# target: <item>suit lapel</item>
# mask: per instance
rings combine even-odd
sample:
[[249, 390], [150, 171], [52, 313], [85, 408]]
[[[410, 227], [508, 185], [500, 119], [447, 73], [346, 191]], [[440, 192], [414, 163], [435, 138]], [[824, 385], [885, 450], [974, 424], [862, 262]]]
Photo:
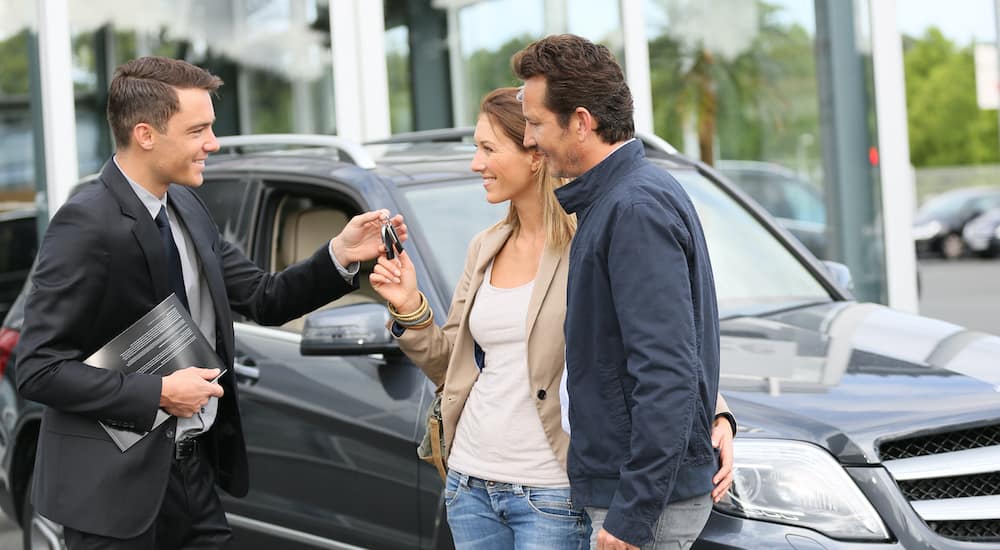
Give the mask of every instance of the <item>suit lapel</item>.
[[562, 259], [563, 255], [546, 246], [542, 255], [531, 296], [528, 305], [528, 314], [526, 322], [526, 337], [530, 337], [535, 322], [543, 301], [551, 285], [553, 278]]
[[108, 160], [103, 167], [100, 179], [118, 202], [123, 216], [132, 222], [132, 232], [145, 258], [154, 293], [152, 299], [157, 300], [164, 298], [169, 294], [169, 285], [166, 266], [166, 260], [158, 230], [153, 219], [113, 160]]

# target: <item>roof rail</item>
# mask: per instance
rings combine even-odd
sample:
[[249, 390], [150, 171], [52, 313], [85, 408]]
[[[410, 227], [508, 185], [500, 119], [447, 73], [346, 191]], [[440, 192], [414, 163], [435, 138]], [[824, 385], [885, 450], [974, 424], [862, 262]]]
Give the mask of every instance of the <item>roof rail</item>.
[[334, 148], [354, 164], [363, 169], [370, 170], [376, 167], [375, 162], [365, 149], [358, 143], [336, 136], [328, 135], [294, 134], [255, 134], [251, 135], [227, 136], [217, 138], [221, 149], [239, 149], [245, 147], [260, 147], [276, 145], [293, 145]]
[[471, 138], [474, 133], [474, 127], [460, 127], [452, 128], [436, 129], [395, 134], [387, 138], [366, 142], [365, 145], [373, 145], [411, 143], [450, 142], [455, 142], [460, 141], [464, 138]]
[[645, 132], [637, 131], [635, 135], [639, 139], [648, 147], [659, 150], [666, 153], [675, 155], [679, 154], [678, 150], [665, 140], [650, 132]]
[[[470, 127], [439, 129], [396, 134], [387, 138], [374, 141], [366, 142], [366, 145], [408, 143], [460, 141], [464, 138], [471, 137], [474, 133], [474, 128]], [[636, 132], [635, 136], [648, 147], [670, 154], [679, 154], [678, 150], [667, 141], [650, 132]]]

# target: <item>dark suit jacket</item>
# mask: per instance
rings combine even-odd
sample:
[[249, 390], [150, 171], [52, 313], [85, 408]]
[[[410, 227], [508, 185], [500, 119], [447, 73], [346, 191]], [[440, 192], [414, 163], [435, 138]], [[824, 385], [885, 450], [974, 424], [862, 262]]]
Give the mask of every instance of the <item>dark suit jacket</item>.
[[[169, 420], [123, 454], [97, 423], [101, 420], [149, 431], [159, 404], [161, 379], [152, 375], [126, 375], [85, 365], [82, 361], [169, 295], [166, 262], [156, 224], [114, 163], [107, 162], [98, 181], [72, 197], [55, 215], [41, 244], [18, 348], [17, 385], [23, 397], [46, 405], [39, 437], [32, 498], [37, 511], [54, 521], [84, 532], [119, 538], [135, 537], [152, 525], [162, 501], [170, 469], [176, 420]], [[216, 321], [216, 350], [226, 366], [233, 366], [234, 336], [230, 309], [262, 324], [277, 325], [308, 312], [354, 289], [339, 275], [325, 246], [311, 257], [276, 274], [264, 273], [231, 244], [222, 239], [205, 205], [190, 189], [173, 184], [168, 192], [170, 202], [193, 241], [214, 306]], [[235, 496], [244, 496], [248, 488], [248, 468], [233, 374], [220, 378], [225, 392], [206, 442], [220, 486]]]

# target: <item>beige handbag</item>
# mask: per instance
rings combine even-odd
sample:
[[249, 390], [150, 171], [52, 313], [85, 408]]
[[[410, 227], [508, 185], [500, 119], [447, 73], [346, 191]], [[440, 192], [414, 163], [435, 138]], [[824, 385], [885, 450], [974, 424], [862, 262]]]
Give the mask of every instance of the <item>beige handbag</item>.
[[441, 412], [441, 402], [443, 390], [443, 385], [437, 388], [432, 402], [427, 411], [426, 426], [426, 431], [422, 440], [417, 449], [417, 454], [419, 458], [435, 466], [443, 481], [446, 477], [447, 472], [446, 459], [446, 453]]

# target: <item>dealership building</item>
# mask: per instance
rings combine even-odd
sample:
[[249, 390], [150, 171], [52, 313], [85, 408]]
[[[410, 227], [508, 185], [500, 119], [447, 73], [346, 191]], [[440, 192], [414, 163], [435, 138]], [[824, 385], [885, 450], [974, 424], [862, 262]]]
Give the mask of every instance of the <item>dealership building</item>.
[[95, 172], [114, 151], [104, 116], [107, 88], [116, 66], [136, 56], [160, 55], [184, 59], [213, 71], [225, 81], [216, 100], [216, 135], [275, 133], [332, 134], [362, 142], [404, 132], [474, 124], [479, 99], [492, 88], [519, 84], [509, 69], [510, 55], [533, 40], [554, 33], [575, 33], [608, 46], [622, 64], [635, 99], [636, 129], [657, 134], [685, 153], [717, 167], [726, 175], [775, 198], [773, 215], [815, 229], [821, 237], [820, 256], [849, 266], [858, 298], [916, 312], [917, 296], [911, 221], [914, 206], [913, 173], [910, 167], [902, 55], [895, 0], [198, 0], [152, 0], [140, 3], [123, 0], [0, 0], [0, 201], [31, 201], [51, 215], [80, 177]]

